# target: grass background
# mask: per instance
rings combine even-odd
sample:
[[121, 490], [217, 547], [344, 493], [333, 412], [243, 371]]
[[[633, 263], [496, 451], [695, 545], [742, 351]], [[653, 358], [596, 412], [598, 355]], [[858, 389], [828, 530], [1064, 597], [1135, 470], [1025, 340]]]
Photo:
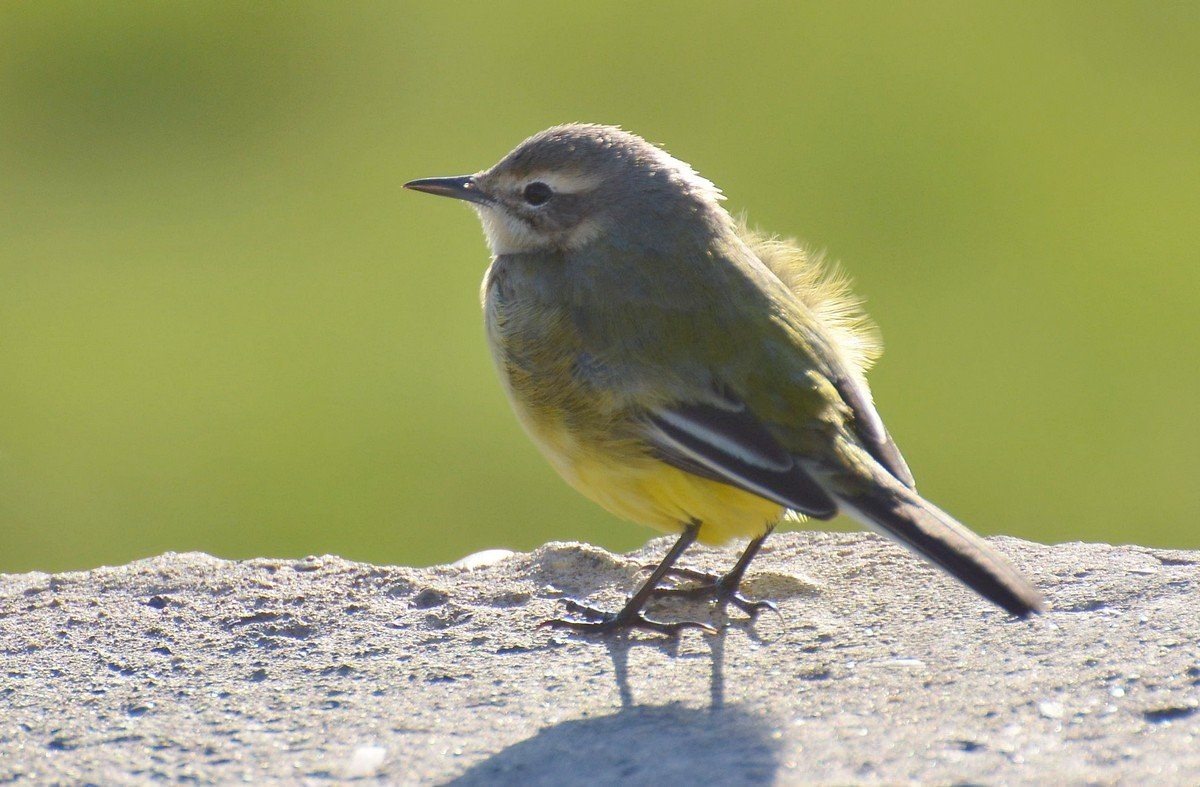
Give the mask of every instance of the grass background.
[[983, 533], [1199, 547], [1200, 343], [1200, 5], [1159, 3], [903, 3], [740, 4], [376, 3], [311, 4], [41, 2], [0, 6], [0, 571], [76, 569], [179, 549], [234, 557], [332, 552], [374, 562], [432, 563], [493, 546], [527, 549], [550, 539], [583, 539], [621, 550], [641, 543], [650, 532], [612, 518], [562, 485], [520, 432], [497, 384], [484, 346], [476, 290], [487, 260], [476, 218], [464, 207], [399, 190], [408, 178], [469, 172], [489, 165], [529, 133], [571, 119], [623, 124], [692, 163], [758, 225], [820, 245], [849, 267], [889, 347], [872, 379], [881, 410], [929, 496]]

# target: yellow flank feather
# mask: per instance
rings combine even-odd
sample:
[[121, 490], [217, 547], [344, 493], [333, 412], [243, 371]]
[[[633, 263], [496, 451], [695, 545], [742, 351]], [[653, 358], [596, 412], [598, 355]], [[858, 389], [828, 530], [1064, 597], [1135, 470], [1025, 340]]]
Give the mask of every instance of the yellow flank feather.
[[573, 455], [564, 467], [555, 463], [564, 479], [584, 495], [619, 517], [652, 527], [663, 532], [677, 532], [688, 522], [700, 522], [699, 541], [711, 544], [722, 544], [734, 538], [759, 536], [783, 517], [784, 509], [777, 504], [734, 487], [682, 471], [656, 460], [615, 463], [596, 453], [584, 452]]
[[688, 522], [700, 522], [699, 541], [717, 546], [737, 537], [758, 537], [783, 517], [784, 509], [777, 504], [729, 485], [709, 480], [656, 461], [630, 465], [614, 465], [590, 456], [574, 465], [574, 478], [563, 474], [575, 488], [611, 512], [623, 518], [653, 527], [664, 532], [677, 532]]
[[670, 533], [676, 533], [689, 522], [700, 522], [699, 541], [710, 544], [722, 544], [734, 538], [759, 536], [784, 516], [784, 510], [780, 505], [732, 486], [682, 471], [647, 455], [643, 448], [630, 441], [606, 439], [586, 428], [570, 428], [556, 406], [532, 406], [528, 397], [517, 395], [507, 386], [515, 412], [526, 431], [560, 476], [579, 492], [618, 517]]

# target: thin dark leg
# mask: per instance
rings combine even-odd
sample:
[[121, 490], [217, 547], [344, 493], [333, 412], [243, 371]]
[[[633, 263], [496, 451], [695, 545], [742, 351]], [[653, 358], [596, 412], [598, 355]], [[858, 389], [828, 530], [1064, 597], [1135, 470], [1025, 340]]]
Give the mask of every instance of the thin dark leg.
[[618, 612], [606, 612], [570, 599], [565, 600], [569, 613], [580, 615], [588, 620], [554, 619], [545, 621], [540, 625], [544, 627], [566, 628], [587, 633], [604, 633], [625, 629], [639, 628], [674, 635], [685, 629], [694, 628], [716, 633], [712, 627], [702, 623], [690, 621], [668, 623], [647, 618], [642, 611], [648, 600], [655, 594], [658, 584], [672, 569], [673, 565], [683, 553], [696, 539], [700, 525], [698, 521], [688, 524], [680, 537], [649, 577]]
[[773, 532], [773, 525], [764, 534], [752, 540], [739, 557], [733, 568], [723, 576], [685, 568], [671, 568], [665, 573], [669, 576], [698, 581], [698, 585], [682, 588], [657, 588], [652, 591], [653, 596], [711, 597], [719, 605], [733, 604], [754, 619], [765, 609], [778, 613], [776, 605], [771, 602], [750, 600], [741, 594], [740, 587], [749, 565], [758, 553], [768, 536]]

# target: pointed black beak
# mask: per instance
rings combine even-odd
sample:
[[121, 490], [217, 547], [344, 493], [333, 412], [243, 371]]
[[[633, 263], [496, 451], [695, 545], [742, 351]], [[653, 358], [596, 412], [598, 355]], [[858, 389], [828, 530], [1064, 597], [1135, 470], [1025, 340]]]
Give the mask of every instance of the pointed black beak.
[[403, 184], [404, 188], [432, 194], [460, 199], [481, 204], [489, 204], [492, 200], [480, 191], [476, 182], [474, 176], [456, 176], [452, 177], [429, 178], [414, 180]]

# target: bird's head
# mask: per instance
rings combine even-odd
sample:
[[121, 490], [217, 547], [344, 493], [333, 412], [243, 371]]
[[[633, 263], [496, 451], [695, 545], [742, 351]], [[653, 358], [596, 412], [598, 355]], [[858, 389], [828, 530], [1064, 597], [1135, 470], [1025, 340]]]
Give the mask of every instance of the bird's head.
[[415, 180], [405, 184], [405, 188], [467, 200], [478, 210], [490, 248], [495, 255], [551, 251], [567, 252], [579, 249], [602, 237], [615, 245], [632, 248], [661, 245], [663, 233], [675, 222], [706, 221], [718, 215], [728, 217], [716, 203], [721, 197], [715, 186], [695, 173], [691, 167], [635, 135], [610, 125], [572, 124], [550, 128], [525, 140], [493, 167], [473, 175]]

